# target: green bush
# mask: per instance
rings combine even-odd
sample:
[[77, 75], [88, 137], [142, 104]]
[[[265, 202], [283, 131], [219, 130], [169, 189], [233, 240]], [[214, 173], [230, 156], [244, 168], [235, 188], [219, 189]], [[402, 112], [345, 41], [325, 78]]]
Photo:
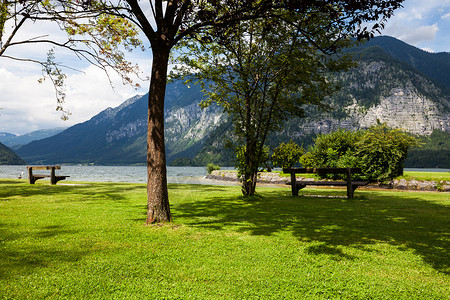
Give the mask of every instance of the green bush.
[[274, 152], [271, 158], [274, 167], [288, 168], [292, 167], [295, 163], [299, 162], [300, 157], [304, 154], [304, 149], [295, 143], [291, 139], [287, 144], [281, 143], [278, 147], [274, 149]]
[[207, 171], [209, 175], [210, 173], [211, 175], [212, 171], [216, 170], [220, 170], [220, 167], [217, 165], [212, 164], [214, 163], [208, 163], [207, 166]]
[[[302, 166], [307, 168], [320, 167], [328, 167], [332, 168], [345, 167], [359, 167], [357, 157], [355, 157], [355, 151], [356, 153], [355, 145], [362, 135], [361, 131], [354, 132], [343, 129], [327, 134], [320, 134], [315, 140], [314, 144], [305, 155], [300, 158], [300, 162]], [[344, 178], [342, 174], [328, 174], [320, 176], [323, 178], [343, 179]]]
[[418, 144], [417, 139], [410, 135], [398, 129], [391, 129], [385, 124], [379, 124], [366, 130], [356, 145], [357, 150], [355, 155], [360, 160], [359, 163], [365, 175], [369, 180], [381, 182], [391, 180], [399, 176], [403, 175], [403, 163], [407, 156], [408, 148]]
[[[300, 163], [305, 167], [336, 167], [340, 168], [353, 167], [360, 167], [363, 173], [358, 178], [381, 182], [390, 180], [403, 174], [403, 163], [406, 158], [409, 147], [417, 144], [417, 140], [410, 135], [397, 129], [392, 129], [383, 124], [378, 124], [368, 129], [354, 132], [346, 130], [340, 130], [327, 135], [320, 134], [315, 140], [315, 143], [306, 154], [300, 158]], [[325, 175], [322, 177], [331, 178], [338, 178], [344, 175]]]

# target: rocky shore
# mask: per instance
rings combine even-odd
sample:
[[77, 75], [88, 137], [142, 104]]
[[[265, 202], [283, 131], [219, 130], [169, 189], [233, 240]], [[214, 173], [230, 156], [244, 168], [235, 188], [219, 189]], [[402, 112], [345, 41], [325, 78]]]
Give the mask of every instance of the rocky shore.
[[[450, 181], [424, 181], [412, 180], [408, 181], [404, 179], [399, 180], [395, 179], [388, 184], [384, 183], [373, 183], [361, 188], [377, 188], [386, 189], [409, 190], [432, 191], [450, 192]], [[290, 183], [290, 177], [282, 177], [279, 173], [265, 172], [260, 172], [258, 175], [258, 182], [265, 184], [281, 184], [285, 185]], [[224, 170], [216, 170], [204, 177], [207, 179], [223, 181], [239, 182], [236, 171]], [[301, 180], [315, 180], [312, 178], [296, 177]]]

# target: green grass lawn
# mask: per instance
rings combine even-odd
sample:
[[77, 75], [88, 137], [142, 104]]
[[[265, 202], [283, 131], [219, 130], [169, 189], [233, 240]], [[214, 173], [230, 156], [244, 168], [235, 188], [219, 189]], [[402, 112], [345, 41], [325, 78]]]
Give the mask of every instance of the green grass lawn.
[[244, 201], [240, 196], [240, 186], [168, 185], [174, 223], [145, 227], [146, 207], [146, 186], [139, 184], [93, 183], [68, 185], [64, 182], [52, 187], [47, 181], [31, 185], [19, 180], [0, 180], [0, 299], [252, 299], [450, 299], [450, 257], [449, 253], [450, 209], [449, 193], [357, 190], [354, 199], [333, 196], [345, 196], [345, 189], [304, 189], [301, 197], [290, 197], [290, 188], [258, 188], [262, 200]]
[[399, 179], [403, 178], [407, 180], [413, 180], [434, 181], [450, 181], [450, 172], [430, 172], [410, 171], [406, 171], [405, 170], [404, 175], [405, 176], [399, 177]]

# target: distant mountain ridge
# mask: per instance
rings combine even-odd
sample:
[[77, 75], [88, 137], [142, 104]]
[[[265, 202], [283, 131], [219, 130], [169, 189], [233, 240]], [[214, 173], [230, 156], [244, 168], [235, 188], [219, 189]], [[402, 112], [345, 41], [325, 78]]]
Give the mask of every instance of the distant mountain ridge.
[[[287, 122], [283, 131], [272, 135], [270, 139], [272, 145], [291, 139], [306, 145], [317, 133], [326, 133], [342, 127], [353, 130], [374, 125], [377, 119], [393, 127], [401, 127], [413, 133], [430, 135], [434, 130], [450, 131], [450, 87], [444, 77], [433, 73], [425, 74], [423, 67], [427, 65], [421, 59], [439, 61], [440, 57], [423, 51], [391, 38], [378, 37], [354, 51], [359, 55], [359, 66], [338, 76], [343, 87], [341, 91], [328, 100], [334, 111], [320, 112], [313, 107], [309, 109], [308, 117], [304, 119], [293, 119]], [[126, 101], [120, 107], [106, 109], [88, 121], [71, 127], [56, 135], [43, 140], [35, 141], [18, 149], [17, 153], [29, 163], [89, 163], [114, 165], [145, 164], [146, 157], [147, 107], [147, 95], [135, 97]], [[203, 96], [199, 86], [188, 87], [176, 81], [168, 84], [166, 94], [165, 119], [166, 152], [168, 163], [176, 163], [204, 165], [208, 162], [230, 164], [233, 154], [224, 147], [226, 138], [232, 135], [231, 124], [221, 108], [216, 105], [202, 111], [198, 104]], [[395, 50], [397, 43], [403, 51]], [[436, 81], [435, 77], [441, 77], [442, 81]], [[450, 53], [442, 53], [444, 58]], [[450, 73], [450, 66], [446, 70]]]
[[0, 132], [0, 142], [12, 149], [16, 149], [35, 140], [38, 140], [55, 135], [61, 132], [67, 128], [65, 127], [59, 127], [61, 128], [46, 129], [34, 131], [26, 134], [21, 135], [17, 135], [9, 133], [4, 132]]
[[446, 52], [432, 53], [425, 51], [409, 45], [406, 43], [392, 37], [386, 36], [381, 36], [371, 40], [364, 44], [361, 48], [365, 48], [374, 46], [378, 46], [384, 50], [389, 55], [393, 58], [405, 63], [409, 65], [433, 80], [442, 84], [450, 89], [450, 53]]

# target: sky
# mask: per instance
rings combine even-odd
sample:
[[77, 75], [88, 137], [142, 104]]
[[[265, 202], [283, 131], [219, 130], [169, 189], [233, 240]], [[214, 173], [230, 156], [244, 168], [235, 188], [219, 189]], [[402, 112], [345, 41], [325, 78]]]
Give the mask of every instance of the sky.
[[[68, 77], [66, 81], [66, 100], [64, 106], [71, 114], [66, 122], [61, 119], [61, 113], [56, 111], [56, 103], [55, 92], [52, 85], [48, 80], [41, 84], [37, 81], [42, 77], [41, 66], [27, 62], [18, 62], [0, 57], [0, 132], [6, 132], [20, 135], [37, 130], [61, 127], [69, 127], [88, 120], [103, 110], [109, 107], [116, 107], [126, 100], [138, 94], [148, 93], [149, 81], [140, 82], [142, 88], [137, 90], [127, 85], [123, 85], [121, 79], [111, 72], [110, 81], [103, 71], [79, 60], [68, 53], [60, 53], [56, 51], [57, 60], [79, 71], [68, 71]], [[388, 20], [382, 34], [395, 37], [409, 44], [429, 52], [450, 52], [450, 0], [406, 0], [403, 4], [403, 8], [396, 11], [395, 16]], [[127, 59], [140, 65], [143, 77], [149, 76], [151, 64], [151, 50], [145, 51], [136, 50], [127, 54]], [[59, 29], [31, 23], [23, 27], [18, 38], [28, 38], [38, 36], [47, 33], [57, 35]], [[12, 47], [7, 54], [23, 57], [44, 57], [48, 50], [45, 46]]]

